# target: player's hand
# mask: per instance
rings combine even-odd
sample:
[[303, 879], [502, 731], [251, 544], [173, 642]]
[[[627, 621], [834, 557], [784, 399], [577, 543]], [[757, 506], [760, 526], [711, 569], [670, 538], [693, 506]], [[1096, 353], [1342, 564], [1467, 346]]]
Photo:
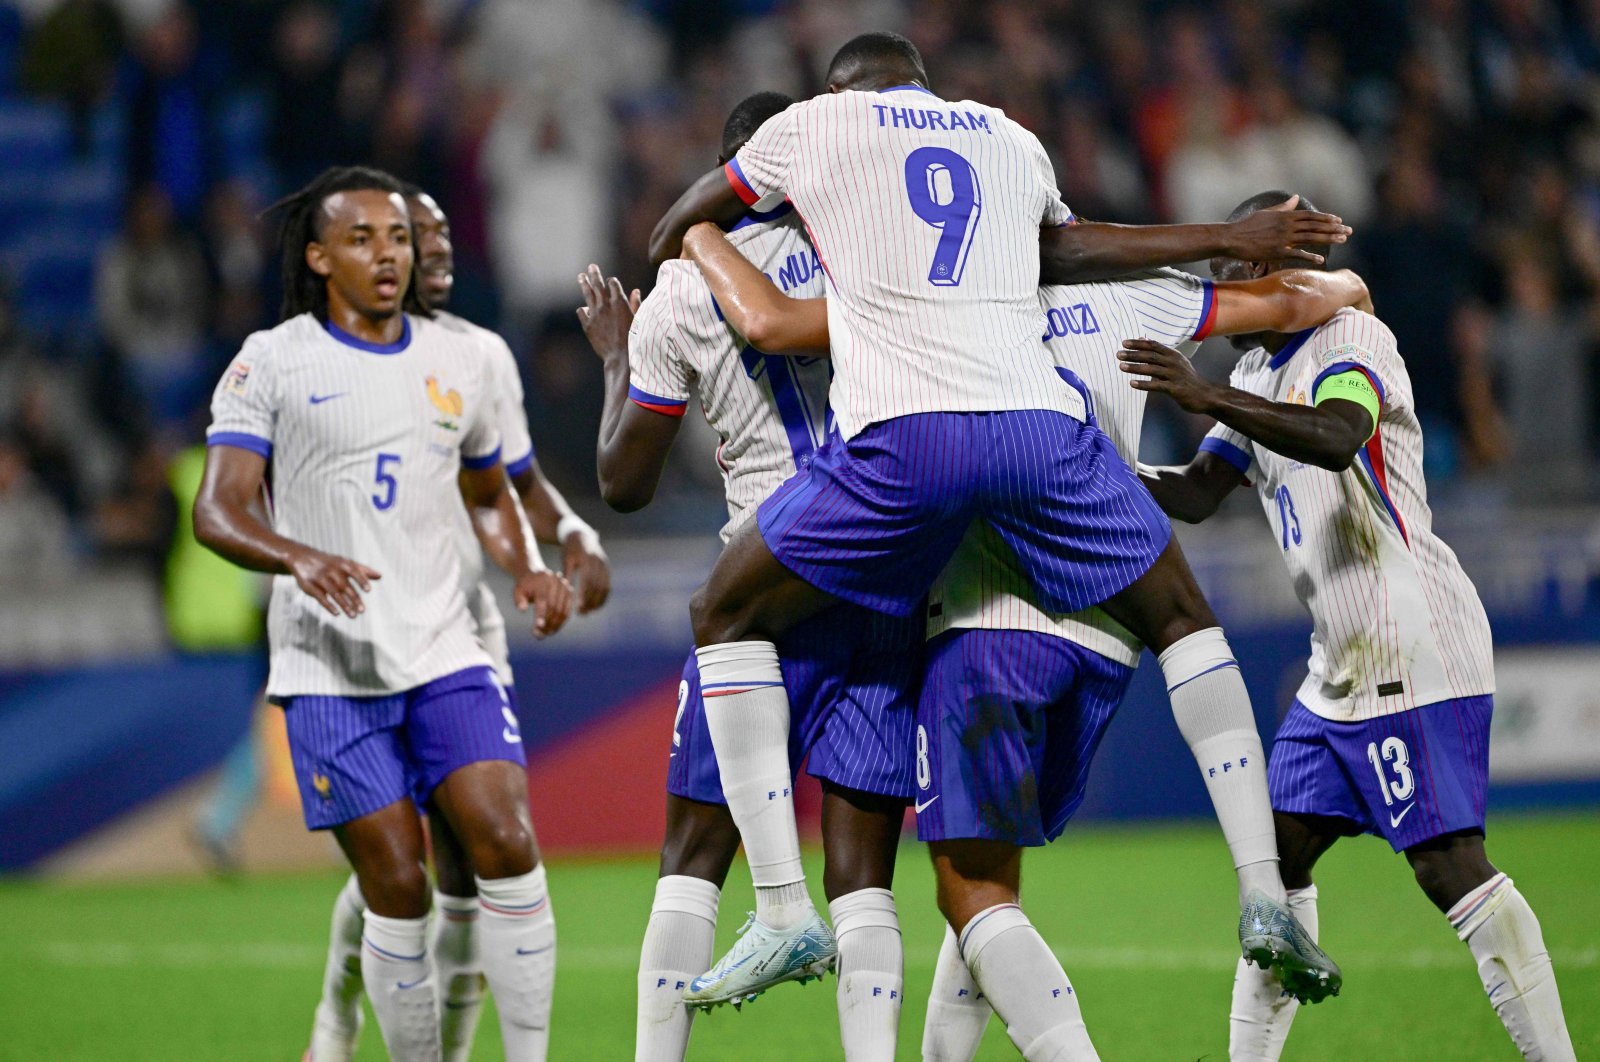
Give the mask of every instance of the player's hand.
[[641, 300], [638, 288], [628, 294], [617, 277], [605, 278], [597, 265], [591, 264], [586, 272], [579, 275], [578, 282], [586, 303], [576, 311], [584, 332], [594, 350], [603, 359], [614, 354], [626, 355], [629, 330]]
[[1118, 354], [1120, 370], [1131, 375], [1148, 379], [1132, 379], [1131, 386], [1137, 390], [1169, 394], [1187, 411], [1199, 413], [1207, 412], [1215, 395], [1216, 387], [1197, 373], [1190, 360], [1171, 347], [1149, 339], [1133, 339], [1124, 341], [1124, 347]]
[[579, 615], [596, 610], [605, 604], [611, 590], [611, 578], [608, 559], [595, 532], [588, 528], [580, 528], [569, 533], [562, 543], [564, 574], [574, 589]]
[[531, 606], [534, 612], [533, 634], [542, 639], [559, 631], [570, 615], [572, 602], [572, 589], [564, 576], [548, 570], [528, 570], [516, 580], [513, 597], [519, 611], [527, 611]]
[[378, 571], [349, 559], [306, 548], [289, 559], [287, 567], [302, 591], [317, 601], [326, 611], [335, 616], [344, 615], [354, 618], [365, 611], [361, 594], [370, 592], [372, 582], [382, 578]]
[[1226, 224], [1225, 241], [1230, 257], [1249, 262], [1298, 259], [1322, 265], [1324, 256], [1302, 249], [1305, 244], [1344, 244], [1352, 231], [1338, 216], [1320, 212], [1295, 209], [1300, 198], [1296, 194], [1278, 206], [1262, 209], [1240, 220]]

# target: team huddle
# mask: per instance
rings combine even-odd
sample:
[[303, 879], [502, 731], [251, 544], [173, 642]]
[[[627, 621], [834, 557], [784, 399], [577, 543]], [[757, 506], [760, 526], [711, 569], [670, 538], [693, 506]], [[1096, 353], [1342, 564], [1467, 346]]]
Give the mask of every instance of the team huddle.
[[[929, 995], [922, 1058], [971, 1060], [993, 1012], [1027, 1060], [1098, 1059], [1075, 986], [1022, 907], [1021, 852], [1058, 837], [1082, 801], [1090, 763], [1147, 647], [1160, 662], [1176, 726], [1196, 758], [1239, 878], [1239, 957], [1229, 1018], [1231, 1059], [1278, 1059], [1298, 1006], [1338, 994], [1344, 974], [1319, 945], [1314, 862], [1340, 837], [1372, 832], [1387, 839], [1468, 947], [1495, 1012], [1526, 1059], [1573, 1059], [1551, 964], [1533, 910], [1483, 850], [1493, 646], [1477, 592], [1431, 527], [1410, 379], [1358, 276], [1319, 268], [1350, 229], [1286, 190], [1252, 196], [1222, 225], [1123, 227], [1074, 217], [1039, 139], [991, 106], [937, 97], [910, 41], [878, 32], [853, 39], [831, 61], [826, 94], [799, 103], [770, 91], [746, 98], [727, 119], [719, 164], [684, 193], [651, 235], [657, 285], [644, 300], [591, 266], [578, 315], [606, 376], [597, 459], [601, 496], [623, 512], [648, 505], [691, 399], [719, 435], [728, 510], [722, 554], [689, 605], [696, 646], [686, 661], [667, 753], [667, 834], [638, 968], [636, 1059], [683, 1060], [695, 1013], [835, 971], [842, 1053], [853, 1062], [895, 1058], [905, 980], [893, 878], [906, 807], [930, 851], [946, 932]], [[375, 170], [340, 168], [284, 202], [284, 323], [250, 338], [217, 387], [195, 528], [202, 542], [245, 567], [274, 573], [269, 694], [283, 708], [308, 828], [333, 830], [354, 871], [334, 905], [328, 963], [306, 1058], [352, 1059], [367, 995], [391, 1058], [466, 1059], [486, 991], [494, 995], [508, 1060], [546, 1058], [556, 962], [555, 923], [532, 827], [503, 618], [482, 578], [484, 553], [510, 575], [540, 637], [605, 600], [610, 578], [598, 539], [537, 470], [515, 364], [503, 340], [441, 310], [450, 288], [449, 226], [432, 198]], [[1253, 482], [1314, 630], [1307, 674], [1267, 756], [1234, 654], [1172, 534], [1169, 518], [1198, 521]], [[1219, 422], [1186, 468], [1137, 465], [1144, 401], [1154, 391]], [[791, 788], [802, 763], [822, 784], [827, 919], [814, 906], [802, 867]], [[730, 952], [713, 955], [720, 890], [742, 843], [757, 905]], [[1188, 362], [1199, 340], [1226, 334], [1244, 351], [1228, 387], [1204, 381]], [[534, 539], [562, 546], [564, 572], [545, 570]], [[1171, 267], [1210, 258], [1213, 281]]]

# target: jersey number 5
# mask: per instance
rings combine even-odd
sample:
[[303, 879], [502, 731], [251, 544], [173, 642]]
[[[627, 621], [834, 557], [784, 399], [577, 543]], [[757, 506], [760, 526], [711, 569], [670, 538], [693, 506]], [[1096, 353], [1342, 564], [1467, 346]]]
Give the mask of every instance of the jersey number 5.
[[930, 146], [916, 149], [908, 155], [905, 164], [906, 187], [911, 209], [923, 221], [941, 231], [928, 276], [929, 282], [938, 286], [957, 286], [961, 281], [972, 240], [981, 212], [981, 191], [975, 170], [967, 159], [950, 149]]
[[375, 483], [380, 489], [380, 493], [375, 493], [370, 497], [376, 509], [386, 511], [394, 506], [397, 490], [397, 482], [394, 475], [390, 470], [391, 466], [400, 464], [400, 455], [389, 453], [379, 453], [376, 460]]

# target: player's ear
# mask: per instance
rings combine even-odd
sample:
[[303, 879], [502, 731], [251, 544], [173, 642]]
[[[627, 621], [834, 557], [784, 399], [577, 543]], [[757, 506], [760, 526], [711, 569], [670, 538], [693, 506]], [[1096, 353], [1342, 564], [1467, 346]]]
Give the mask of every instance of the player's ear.
[[321, 243], [313, 241], [306, 244], [304, 256], [307, 266], [317, 275], [325, 278], [331, 275], [332, 269], [326, 249]]
[[1263, 278], [1269, 274], [1270, 270], [1269, 263], [1262, 261], [1247, 263], [1250, 279], [1259, 279]]

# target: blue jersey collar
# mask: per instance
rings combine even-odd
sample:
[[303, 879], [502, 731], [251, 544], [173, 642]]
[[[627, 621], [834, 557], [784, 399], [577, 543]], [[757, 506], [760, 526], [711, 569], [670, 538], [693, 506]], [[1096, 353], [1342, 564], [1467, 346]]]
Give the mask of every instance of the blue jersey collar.
[[922, 86], [911, 84], [894, 86], [878, 90], [881, 93], [907, 91], [921, 92], [937, 98], [935, 93], [928, 89]]
[[397, 354], [407, 349], [411, 340], [411, 330], [408, 315], [402, 315], [402, 332], [400, 337], [395, 343], [383, 344], [373, 343], [359, 338], [342, 329], [330, 320], [324, 323], [325, 330], [335, 339], [341, 343], [364, 352], [383, 355]]
[[793, 205], [786, 201], [771, 211], [763, 211], [749, 210], [736, 221], [727, 227], [725, 231], [732, 232], [754, 225], [773, 221], [785, 216], [793, 211]]
[[1269, 363], [1269, 368], [1276, 370], [1280, 368], [1292, 358], [1307, 341], [1315, 330], [1314, 328], [1308, 328], [1294, 335], [1271, 359]]

